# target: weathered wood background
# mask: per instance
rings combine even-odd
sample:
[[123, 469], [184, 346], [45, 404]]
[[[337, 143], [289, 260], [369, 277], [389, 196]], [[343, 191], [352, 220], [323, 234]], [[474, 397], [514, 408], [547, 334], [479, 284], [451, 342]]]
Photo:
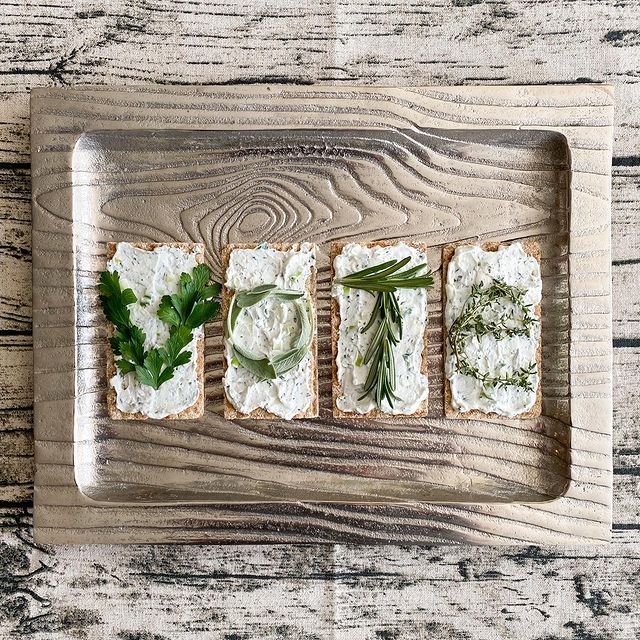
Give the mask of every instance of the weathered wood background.
[[[109, 2], [26, 2], [0, 1], [0, 215], [3, 221], [0, 248], [0, 523], [0, 637], [157, 639], [204, 637], [223, 640], [283, 639], [395, 640], [401, 638], [623, 640], [640, 636], [640, 433], [637, 428], [640, 374], [640, 158], [637, 147], [640, 118], [640, 12], [637, 0], [516, 1], [478, 0], [383, 2], [197, 2], [113, 0]], [[614, 427], [614, 542], [611, 546], [541, 549], [354, 547], [38, 547], [31, 542], [30, 520], [32, 487], [29, 154], [28, 90], [38, 85], [327, 81], [390, 84], [544, 83], [586, 81], [609, 81], [617, 90], [613, 188], [615, 400]]]

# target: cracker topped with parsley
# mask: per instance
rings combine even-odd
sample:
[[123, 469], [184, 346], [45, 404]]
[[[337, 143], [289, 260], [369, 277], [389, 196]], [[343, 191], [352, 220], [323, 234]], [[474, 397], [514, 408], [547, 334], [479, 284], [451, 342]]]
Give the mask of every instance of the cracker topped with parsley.
[[110, 322], [107, 374], [110, 385], [107, 396], [109, 416], [115, 419], [185, 419], [201, 417], [204, 410], [204, 323], [219, 313], [220, 284], [210, 282], [211, 270], [203, 263], [204, 247], [200, 244], [176, 243], [109, 243], [107, 268], [101, 275], [99, 286], [100, 299], [106, 317]]

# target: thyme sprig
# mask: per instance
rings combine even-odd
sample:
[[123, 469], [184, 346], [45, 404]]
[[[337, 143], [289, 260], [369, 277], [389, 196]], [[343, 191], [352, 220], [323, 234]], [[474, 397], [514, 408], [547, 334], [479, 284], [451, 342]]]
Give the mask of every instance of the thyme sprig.
[[393, 402], [399, 398], [395, 395], [396, 381], [396, 371], [394, 349], [403, 336], [402, 315], [396, 294], [397, 290], [403, 288], [413, 289], [433, 287], [433, 272], [421, 273], [427, 266], [423, 263], [400, 272], [412, 259], [408, 257], [401, 260], [391, 260], [362, 270], [336, 280], [336, 283], [346, 288], [360, 289], [376, 296], [376, 301], [371, 315], [366, 325], [361, 329], [361, 333], [365, 333], [371, 329], [378, 320], [379, 323], [363, 359], [363, 364], [370, 366], [364, 386], [364, 391], [359, 401], [372, 393], [377, 406], [381, 408], [384, 399], [393, 409]]
[[[460, 314], [450, 327], [448, 334], [449, 343], [455, 359], [456, 368], [459, 373], [475, 378], [483, 384], [483, 389], [512, 386], [528, 391], [534, 391], [533, 383], [537, 370], [536, 362], [503, 375], [492, 375], [488, 372], [483, 372], [470, 362], [466, 352], [469, 342], [475, 338], [479, 340], [485, 335], [493, 335], [495, 340], [502, 340], [509, 337], [522, 336], [530, 337], [533, 328], [538, 322], [532, 312], [532, 305], [524, 303], [526, 290], [507, 284], [495, 278], [489, 285], [474, 284]], [[488, 310], [496, 311], [496, 303], [504, 300], [510, 302], [495, 319], [487, 319], [486, 314]]]

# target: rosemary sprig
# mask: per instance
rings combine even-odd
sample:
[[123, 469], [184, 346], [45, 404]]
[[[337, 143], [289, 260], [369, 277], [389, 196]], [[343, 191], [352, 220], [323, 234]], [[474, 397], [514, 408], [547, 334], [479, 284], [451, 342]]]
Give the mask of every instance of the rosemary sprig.
[[364, 290], [377, 297], [374, 308], [367, 324], [361, 329], [361, 333], [365, 333], [371, 329], [378, 320], [379, 323], [363, 359], [363, 363], [370, 366], [360, 401], [372, 393], [377, 406], [381, 408], [384, 399], [393, 409], [393, 401], [399, 398], [395, 395], [396, 381], [396, 372], [394, 348], [400, 341], [403, 335], [402, 316], [396, 293], [398, 289], [429, 288], [433, 286], [433, 276], [431, 271], [421, 274], [427, 264], [422, 264], [400, 271], [404, 267], [410, 262], [410, 256], [400, 260], [392, 260], [370, 267], [336, 280], [336, 283], [345, 287]]
[[399, 273], [397, 272], [410, 262], [410, 256], [400, 260], [392, 260], [367, 268], [338, 280], [337, 283], [347, 287], [360, 289], [370, 292], [389, 292], [394, 293], [399, 288], [430, 288], [434, 284], [431, 271], [423, 275], [418, 275], [427, 265], [421, 264]]
[[[509, 337], [520, 336], [530, 337], [533, 327], [538, 321], [532, 314], [531, 305], [525, 304], [524, 299], [526, 291], [496, 279], [488, 285], [473, 285], [460, 314], [450, 327], [448, 334], [449, 343], [456, 362], [456, 368], [459, 373], [472, 377], [482, 382], [483, 389], [489, 388], [513, 386], [529, 391], [533, 391], [533, 380], [537, 372], [537, 366], [535, 362], [504, 375], [493, 375], [481, 371], [469, 361], [465, 349], [471, 339], [475, 338], [479, 339], [485, 335], [493, 335], [495, 340], [501, 340]], [[495, 310], [495, 303], [502, 300], [512, 303], [493, 320], [489, 320], [484, 316], [488, 310]]]

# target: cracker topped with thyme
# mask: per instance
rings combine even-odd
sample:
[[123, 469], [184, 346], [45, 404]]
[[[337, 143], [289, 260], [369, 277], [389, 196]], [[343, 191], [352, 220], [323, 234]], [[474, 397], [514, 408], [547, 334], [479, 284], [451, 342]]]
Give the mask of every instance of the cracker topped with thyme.
[[502, 245], [497, 244], [446, 246], [443, 251], [443, 286], [445, 361], [445, 412], [448, 417], [481, 417], [489, 415], [524, 418], [538, 416], [541, 410], [540, 369], [540, 343], [541, 329], [540, 306], [542, 291], [538, 244], [528, 241]]

